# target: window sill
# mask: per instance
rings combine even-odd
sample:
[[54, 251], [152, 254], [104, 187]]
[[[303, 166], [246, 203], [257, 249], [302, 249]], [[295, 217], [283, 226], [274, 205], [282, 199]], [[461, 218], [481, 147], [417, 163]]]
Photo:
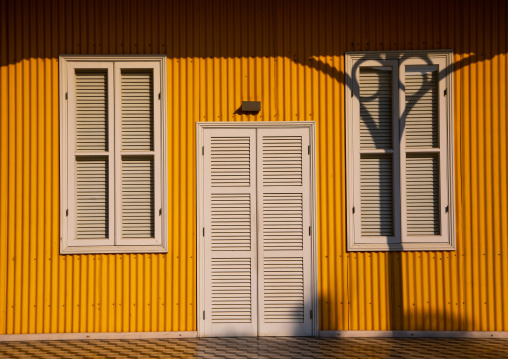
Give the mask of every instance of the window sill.
[[378, 244], [366, 243], [359, 244], [355, 243], [348, 243], [347, 251], [351, 252], [360, 251], [368, 252], [375, 251], [382, 251], [386, 252], [391, 251], [391, 252], [402, 251], [406, 252], [409, 251], [454, 251], [456, 246], [449, 243], [437, 243], [402, 243], [390, 244], [382, 243]]
[[67, 246], [61, 245], [60, 254], [120, 254], [145, 253], [143, 254], [152, 253], [167, 253], [168, 249], [166, 245], [128, 246]]

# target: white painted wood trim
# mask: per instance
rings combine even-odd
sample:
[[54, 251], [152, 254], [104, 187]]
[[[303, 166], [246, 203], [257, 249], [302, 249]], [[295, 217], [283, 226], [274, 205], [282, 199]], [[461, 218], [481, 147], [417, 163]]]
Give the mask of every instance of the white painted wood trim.
[[204, 128], [198, 124], [196, 124], [196, 231], [197, 279], [197, 290], [196, 311], [197, 329], [198, 337], [203, 337], [205, 332], [205, 321], [203, 317], [203, 313], [205, 309], [205, 276], [204, 272], [205, 262], [205, 245], [203, 231], [204, 225], [205, 223], [203, 210], [201, 210], [200, 205], [204, 203], [204, 155], [202, 151], [204, 144]]
[[309, 140], [311, 153], [310, 156], [310, 168], [311, 172], [310, 176], [311, 206], [311, 242], [311, 263], [312, 269], [311, 276], [312, 280], [311, 291], [311, 300], [313, 313], [312, 328], [313, 336], [316, 337], [319, 335], [319, 291], [318, 264], [318, 249], [317, 245], [318, 239], [317, 199], [317, 161], [316, 126], [314, 122], [312, 122], [309, 131], [310, 138]]
[[[346, 52], [345, 61], [346, 76], [345, 80], [346, 146], [346, 177], [347, 241], [347, 251], [354, 251], [452, 251], [456, 249], [455, 205], [454, 155], [454, 129], [453, 106], [453, 50], [427, 50], [389, 51], [381, 52], [377, 51], [365, 52]], [[445, 68], [440, 70], [440, 80], [444, 77], [446, 85], [447, 94], [445, 103], [446, 121], [445, 121], [447, 148], [441, 150], [446, 150], [447, 162], [446, 177], [448, 208], [448, 231], [445, 235], [447, 241], [435, 242], [426, 242], [379, 244], [356, 243], [354, 239], [361, 234], [356, 233], [361, 228], [356, 228], [352, 210], [355, 202], [353, 184], [355, 180], [353, 151], [351, 150], [355, 144], [351, 122], [354, 114], [353, 95], [354, 80], [353, 75], [356, 71], [357, 62], [368, 60], [397, 60], [401, 62], [415, 58], [426, 59], [431, 59], [433, 63], [445, 63]]]
[[[418, 58], [447, 58], [447, 66], [452, 64], [453, 49], [442, 49], [440, 50], [418, 50], [386, 51], [367, 51], [363, 52], [359, 51], [346, 52], [346, 64], [348, 58], [353, 62], [357, 60], [364, 59], [375, 59], [380, 60], [393, 59]], [[345, 68], [349, 71], [346, 73], [350, 74], [349, 69]]]
[[315, 132], [315, 121], [229, 121], [225, 122], [196, 122], [196, 128], [197, 134], [201, 129], [212, 128], [239, 128], [243, 129], [250, 128], [254, 129], [263, 128], [310, 128], [312, 133], [312, 129], [314, 126], [314, 134]]
[[167, 339], [190, 338], [197, 338], [197, 331], [182, 331], [180, 332], [113, 332], [91, 333], [59, 333], [37, 334], [14, 334], [0, 335], [0, 342], [23, 341], [42, 341], [65, 340], [111, 340], [142, 339]]
[[317, 241], [318, 236], [317, 225], [317, 168], [316, 123], [313, 121], [286, 121], [282, 122], [278, 121], [271, 122], [265, 121], [239, 122], [241, 121], [229, 121], [227, 122], [196, 122], [196, 129], [196, 229], [197, 261], [197, 304], [196, 308], [197, 328], [198, 337], [204, 337], [205, 327], [202, 313], [205, 307], [204, 290], [204, 271], [205, 267], [204, 258], [204, 239], [202, 229], [204, 226], [204, 216], [201, 203], [204, 203], [204, 178], [203, 174], [204, 168], [204, 157], [202, 154], [202, 148], [204, 145], [204, 130], [208, 128], [239, 128], [244, 129], [251, 128], [255, 129], [262, 128], [308, 128], [310, 135], [310, 146], [311, 152], [310, 159], [311, 175], [310, 173], [312, 194], [311, 205], [311, 222], [312, 242], [311, 246], [312, 256], [312, 272], [311, 276], [313, 281], [311, 291], [313, 318], [312, 326], [313, 328], [313, 336], [319, 336], [319, 314], [318, 310], [319, 306], [318, 287], [318, 264]]
[[352, 330], [350, 331], [320, 331], [318, 336], [326, 338], [449, 338], [472, 339], [487, 339], [491, 338], [504, 339], [508, 339], [508, 331], [369, 331], [371, 330], [359, 331]]

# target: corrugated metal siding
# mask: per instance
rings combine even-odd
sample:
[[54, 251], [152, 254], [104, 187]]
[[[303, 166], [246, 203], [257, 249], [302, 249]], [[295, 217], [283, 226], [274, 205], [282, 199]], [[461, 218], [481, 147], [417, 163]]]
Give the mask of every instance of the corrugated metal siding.
[[[508, 330], [508, 270], [507, 85], [508, 81], [507, 38], [508, 8], [505, 1], [387, 1], [383, 3], [367, 1], [204, 1], [3, 1], [0, 5], [0, 334], [62, 332], [195, 330], [196, 267], [195, 228], [195, 122], [233, 120], [316, 120], [318, 128], [318, 191], [320, 330], [394, 329], [413, 330]], [[456, 252], [417, 252], [407, 253], [345, 252], [345, 218], [344, 51], [363, 50], [437, 49], [454, 49], [456, 210], [457, 246]], [[58, 54], [114, 53], [125, 54], [164, 53], [168, 55], [169, 249], [168, 255], [59, 255], [59, 181]], [[240, 114], [241, 100], [261, 100], [263, 109], [257, 116]]]

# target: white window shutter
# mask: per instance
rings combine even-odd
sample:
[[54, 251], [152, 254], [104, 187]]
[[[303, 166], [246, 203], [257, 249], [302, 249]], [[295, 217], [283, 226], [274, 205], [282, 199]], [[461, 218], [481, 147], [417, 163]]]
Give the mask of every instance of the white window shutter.
[[260, 267], [258, 280], [259, 286], [258, 300], [260, 304], [259, 335], [265, 336], [276, 335], [299, 335], [304, 336], [312, 334], [312, 322], [310, 317], [311, 303], [311, 241], [310, 218], [311, 211], [310, 200], [310, 176], [309, 133], [308, 129], [258, 129], [257, 148], [258, 186], [258, 219], [259, 227], [258, 262]]
[[113, 149], [114, 145], [113, 126], [113, 94], [112, 81], [113, 73], [111, 64], [99, 63], [93, 65], [76, 67], [70, 66], [68, 70], [68, 99], [69, 103], [68, 140], [68, 164], [69, 171], [67, 205], [66, 214], [68, 218], [68, 227], [69, 233], [68, 246], [93, 246], [114, 244], [113, 167]]
[[354, 173], [353, 193], [355, 233], [355, 243], [371, 243], [386, 244], [395, 242], [400, 232], [398, 216], [400, 209], [398, 202], [399, 176], [398, 122], [393, 120], [398, 117], [398, 102], [396, 98], [398, 91], [398, 79], [397, 62], [392, 60], [379, 61], [375, 60], [365, 60], [359, 64], [355, 72], [353, 91], [354, 96], [353, 103], [354, 123], [353, 121]]
[[159, 100], [160, 84], [157, 65], [148, 63], [139, 64], [133, 63], [119, 63], [114, 65], [117, 80], [116, 93], [116, 171], [116, 205], [119, 212], [117, 219], [118, 236], [116, 245], [153, 245], [161, 243], [160, 231], [161, 215], [160, 210], [161, 206], [160, 159], [160, 108], [157, 104]]
[[205, 305], [203, 315], [205, 319], [205, 335], [222, 336], [257, 336], [257, 299], [256, 212], [256, 177], [255, 173], [256, 143], [256, 130], [252, 129], [237, 130], [217, 129], [206, 129], [204, 133], [204, 198], [205, 214], [203, 231], [205, 247]]
[[415, 59], [403, 61], [400, 71], [400, 77], [403, 84], [401, 99], [402, 124], [406, 130], [401, 137], [401, 153], [402, 231], [402, 242], [448, 242], [448, 218], [446, 210], [448, 196], [447, 171], [447, 139], [445, 95], [446, 86], [444, 79], [439, 80], [439, 71], [444, 70], [444, 62], [439, 60], [431, 62]]

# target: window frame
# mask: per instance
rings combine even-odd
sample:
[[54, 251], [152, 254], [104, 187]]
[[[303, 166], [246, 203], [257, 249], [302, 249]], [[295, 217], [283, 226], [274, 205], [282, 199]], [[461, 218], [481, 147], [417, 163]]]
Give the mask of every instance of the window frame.
[[[456, 249], [455, 236], [454, 146], [453, 135], [453, 50], [424, 51], [347, 52], [345, 56], [345, 70], [346, 145], [347, 203], [347, 251], [450, 251]], [[355, 109], [359, 101], [358, 77], [360, 66], [395, 66], [391, 77], [398, 82], [392, 86], [393, 122], [393, 133], [400, 132], [395, 139], [400, 139], [401, 143], [393, 147], [393, 164], [394, 237], [375, 237], [371, 240], [366, 239], [362, 240], [361, 231], [361, 217], [359, 211], [360, 190], [354, 179], [359, 178], [360, 158], [359, 138], [354, 135], [359, 133], [359, 118], [354, 117], [357, 113]], [[438, 66], [439, 75], [438, 82], [440, 95], [446, 90], [446, 95], [439, 97], [439, 122], [438, 126], [440, 147], [437, 151], [433, 149], [427, 152], [440, 152], [440, 181], [441, 235], [407, 237], [407, 216], [405, 212], [405, 175], [405, 152], [423, 153], [424, 151], [412, 150], [408, 151], [405, 147], [405, 117], [404, 88], [405, 65], [414, 66]], [[380, 152], [384, 150], [375, 150], [371, 152]], [[443, 210], [447, 205], [448, 211]]]
[[[167, 59], [166, 55], [59, 55], [59, 62], [60, 162], [60, 254], [94, 254], [125, 253], [168, 253], [167, 185], [167, 122], [166, 101], [167, 97], [166, 78], [166, 69]], [[161, 208], [161, 214], [154, 219], [155, 239], [146, 245], [142, 240], [122, 240], [123, 244], [115, 243], [115, 232], [120, 231], [121, 217], [121, 212], [110, 214], [110, 237], [105, 244], [95, 245], [88, 243], [78, 246], [70, 244], [69, 236], [74, 224], [68, 210], [75, 206], [71, 184], [74, 177], [74, 152], [69, 150], [75, 141], [69, 134], [74, 122], [69, 120], [73, 111], [72, 91], [70, 85], [73, 81], [73, 69], [88, 69], [106, 69], [108, 76], [108, 110], [109, 118], [108, 137], [109, 145], [116, 149], [113, 153], [107, 155], [113, 160], [109, 162], [110, 183], [109, 190], [110, 194], [115, 193], [110, 201], [114, 208], [118, 206], [118, 194], [120, 190], [118, 175], [121, 166], [116, 165], [120, 155], [118, 139], [119, 121], [114, 121], [122, 111], [118, 106], [120, 99], [119, 89], [120, 81], [117, 77], [122, 68], [153, 69], [154, 90], [159, 86], [160, 92], [159, 98], [154, 96], [154, 163], [154, 188], [160, 188], [160, 196], [154, 196], [154, 210]]]

